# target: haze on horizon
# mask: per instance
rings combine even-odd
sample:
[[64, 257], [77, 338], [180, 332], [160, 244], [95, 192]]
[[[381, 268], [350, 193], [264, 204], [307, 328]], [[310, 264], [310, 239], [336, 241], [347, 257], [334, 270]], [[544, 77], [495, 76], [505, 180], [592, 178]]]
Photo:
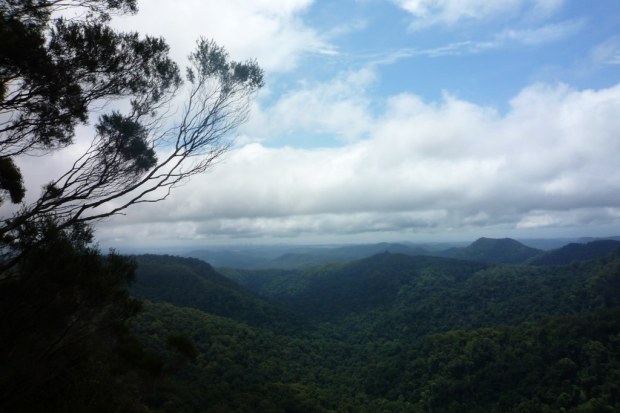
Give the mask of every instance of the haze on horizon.
[[[113, 20], [117, 28], [162, 36], [170, 43], [172, 56], [182, 65], [200, 35], [227, 47], [233, 59], [256, 58], [266, 73], [266, 86], [256, 100], [249, 122], [240, 129], [234, 148], [214, 169], [178, 188], [168, 200], [154, 205], [139, 205], [123, 215], [98, 225], [97, 236], [101, 245], [118, 247], [241, 244], [366, 243], [384, 241], [472, 241], [479, 237], [543, 238], [620, 235], [620, 135], [620, 3], [610, 0], [591, 3], [575, 0], [518, 0], [491, 2], [484, 0], [308, 0], [246, 1], [185, 0], [173, 3], [162, 0], [142, 0], [137, 15]], [[23, 160], [27, 181], [43, 181], [71, 155], [65, 153], [44, 164], [37, 158]]]

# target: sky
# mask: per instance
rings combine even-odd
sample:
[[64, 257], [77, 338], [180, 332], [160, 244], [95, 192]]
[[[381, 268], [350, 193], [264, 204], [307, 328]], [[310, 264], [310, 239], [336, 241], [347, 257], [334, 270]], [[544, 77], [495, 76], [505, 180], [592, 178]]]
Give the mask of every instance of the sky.
[[473, 240], [479, 237], [539, 238], [620, 235], [620, 2], [614, 0], [291, 0], [143, 0], [136, 15], [114, 18], [115, 28], [164, 37], [170, 43], [172, 56], [182, 67], [199, 37], [209, 38], [224, 46], [235, 60], [255, 59], [265, 72], [265, 85], [254, 101], [249, 121], [236, 132], [234, 149], [204, 175], [194, 177], [162, 203], [136, 206], [126, 214], [98, 224], [97, 236], [102, 246], [135, 247], [255, 244], [362, 243], [385, 241], [414, 241]]

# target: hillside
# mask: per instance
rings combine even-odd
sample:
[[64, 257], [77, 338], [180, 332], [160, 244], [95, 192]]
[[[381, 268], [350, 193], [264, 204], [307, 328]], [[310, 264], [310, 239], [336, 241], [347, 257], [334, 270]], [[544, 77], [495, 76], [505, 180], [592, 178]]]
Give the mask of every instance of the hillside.
[[187, 257], [201, 260], [207, 262], [216, 267], [252, 268], [261, 263], [265, 260], [265, 258], [253, 253], [246, 251], [228, 250], [230, 249], [218, 250], [200, 249], [202, 250], [192, 250], [185, 254]]
[[441, 256], [482, 262], [510, 264], [519, 264], [524, 263], [536, 256], [541, 254], [544, 251], [529, 247], [513, 239], [507, 238], [500, 239], [482, 238], [478, 239], [470, 245], [464, 248], [454, 248], [435, 254]]
[[[270, 298], [292, 309], [320, 319], [334, 319], [349, 313], [374, 310], [395, 304], [405, 288], [432, 278], [432, 283], [457, 283], [486, 267], [486, 264], [435, 257], [415, 257], [399, 254], [383, 253], [344, 265], [326, 267], [304, 272], [296, 277], [289, 277], [289, 290], [280, 289], [271, 291]], [[426, 289], [425, 285], [420, 289]]]
[[428, 333], [447, 331], [456, 328], [476, 328], [540, 320], [553, 315], [561, 316], [578, 313], [600, 305], [599, 294], [588, 281], [595, 275], [590, 264], [561, 267], [539, 267], [498, 265], [435, 257], [417, 257], [385, 253], [344, 265], [326, 267], [300, 272], [282, 272], [270, 278], [265, 272], [245, 273], [245, 285], [287, 308], [316, 320], [336, 323], [361, 336], [371, 333], [388, 337], [418, 337]]
[[615, 250], [620, 249], [620, 241], [614, 240], [596, 240], [584, 244], [580, 243], [571, 243], [558, 249], [552, 250], [531, 259], [528, 263], [532, 265], [563, 265], [577, 262], [590, 260], [607, 256]]
[[156, 302], [166, 302], [181, 307], [190, 307], [212, 314], [225, 317], [251, 325], [262, 326], [274, 326], [278, 328], [290, 327], [299, 322], [298, 318], [259, 297], [217, 272], [208, 263], [195, 259], [170, 256], [142, 255], [135, 257], [138, 267], [136, 280], [131, 290], [137, 297]]
[[[142, 270], [158, 274], [148, 282], [165, 282], [162, 288], [152, 288], [145, 312], [135, 320], [135, 330], [149, 351], [162, 355], [164, 366], [177, 366], [144, 395], [149, 407], [158, 412], [347, 412], [410, 412], [471, 413], [498, 411], [512, 413], [527, 411], [619, 411], [618, 384], [620, 376], [620, 350], [617, 345], [620, 327], [620, 252], [596, 260], [563, 266], [500, 265], [444, 258], [384, 253], [349, 263], [304, 270], [234, 270], [244, 285], [265, 294], [267, 302], [198, 261], [168, 257], [140, 257]], [[257, 322], [237, 308], [255, 311], [262, 306], [264, 315], [278, 308], [269, 302], [275, 302], [293, 312], [303, 312], [311, 321], [297, 324], [298, 331]], [[194, 344], [197, 357], [183, 362], [169, 350], [166, 337], [188, 337]], [[216, 303], [187, 306], [205, 293], [214, 299], [213, 291], [228, 297]], [[158, 261], [164, 268], [155, 272]], [[293, 314], [283, 309], [276, 314]]]

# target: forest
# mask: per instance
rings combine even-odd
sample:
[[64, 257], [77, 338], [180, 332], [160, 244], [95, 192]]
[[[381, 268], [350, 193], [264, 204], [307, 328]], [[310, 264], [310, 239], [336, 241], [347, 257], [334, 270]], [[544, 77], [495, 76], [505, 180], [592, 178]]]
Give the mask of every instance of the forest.
[[[176, 367], [166, 372], [144, 398], [151, 411], [235, 412], [615, 412], [620, 406], [620, 249], [598, 259], [580, 259], [557, 265], [509, 264], [384, 252], [363, 259], [294, 270], [216, 269], [198, 259], [169, 256], [137, 255], [138, 272], [131, 292], [145, 301], [144, 311], [133, 320], [133, 329], [146, 350]], [[168, 337], [184, 337], [192, 353], [180, 363], [170, 353]], [[558, 256], [581, 248], [584, 257], [598, 245], [589, 243], [546, 252], [543, 256]]]
[[251, 251], [195, 250], [183, 256], [121, 254], [113, 250], [101, 252], [95, 235], [96, 223], [128, 213], [134, 206], [162, 202], [191, 178], [213, 168], [232, 147], [237, 128], [246, 122], [264, 81], [263, 70], [253, 58], [238, 62], [213, 40], [199, 37], [183, 68], [170, 57], [170, 47], [164, 38], [120, 30], [111, 24], [113, 18], [138, 12], [138, 0], [0, 0], [0, 339], [0, 413], [77, 412], [99, 413], [256, 412], [288, 413], [337, 412], [620, 412], [620, 244], [617, 238], [570, 243], [547, 251], [509, 239], [481, 238], [470, 244], [442, 248], [393, 243], [280, 249], [277, 254], [267, 254], [268, 248]]

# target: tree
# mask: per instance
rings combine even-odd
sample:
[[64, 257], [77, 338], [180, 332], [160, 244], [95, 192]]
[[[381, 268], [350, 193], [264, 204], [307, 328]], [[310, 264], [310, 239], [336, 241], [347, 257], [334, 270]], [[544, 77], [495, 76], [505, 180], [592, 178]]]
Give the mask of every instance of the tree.
[[[251, 98], [263, 84], [263, 74], [255, 61], [232, 62], [224, 49], [210, 40], [199, 39], [183, 81], [178, 67], [169, 57], [165, 40], [114, 31], [108, 24], [112, 13], [136, 13], [136, 0], [0, 0], [0, 204], [8, 199], [20, 208], [0, 221], [0, 411], [140, 411], [139, 377], [145, 371], [158, 372], [158, 363], [141, 355], [127, 329], [127, 319], [137, 312], [139, 304], [128, 295], [126, 287], [133, 277], [135, 265], [129, 259], [113, 254], [103, 256], [93, 245], [91, 222], [117, 214], [138, 203], [161, 201], [177, 184], [211, 167], [230, 147], [229, 134], [246, 119]], [[18, 166], [20, 155], [45, 155], [75, 143], [75, 126], [98, 114], [89, 148], [60, 175], [46, 184], [38, 197], [33, 195]], [[175, 122], [173, 107], [181, 98], [185, 101]], [[64, 18], [59, 15], [69, 9], [78, 11], [78, 17]]]
[[[135, 12], [135, 0], [2, 0], [0, 8], [0, 32], [8, 41], [0, 56], [0, 190], [14, 202], [22, 202], [26, 191], [14, 159], [22, 154], [43, 153], [65, 147], [73, 142], [76, 125], [93, 114], [92, 105], [125, 98], [130, 100], [130, 109], [124, 113], [116, 109], [100, 115], [94, 130], [94, 137], [88, 150], [68, 168], [66, 172], [46, 185], [38, 199], [22, 206], [19, 212], [0, 221], [0, 236], [8, 246], [25, 223], [53, 215], [60, 227], [101, 219], [116, 214], [137, 203], [160, 201], [168, 196], [171, 189], [192, 175], [205, 171], [230, 148], [229, 134], [246, 119], [251, 98], [263, 84], [263, 74], [255, 61], [232, 62], [224, 49], [210, 40], [200, 39], [190, 58], [190, 66], [186, 72], [187, 88], [183, 88], [178, 66], [167, 57], [168, 47], [164, 40], [113, 31], [107, 23], [112, 12]], [[71, 7], [79, 7], [86, 12], [82, 19], [51, 18], [54, 12]], [[184, 106], [177, 121], [172, 121], [170, 105], [186, 92]]]
[[[166, 89], [178, 85], [180, 80], [177, 67], [167, 56], [168, 48], [163, 40], [151, 38], [139, 39], [137, 34], [116, 33], [106, 25], [111, 12], [136, 12], [135, 0], [89, 0], [79, 1], [21, 0], [3, 0], [0, 4], [0, 36], [4, 41], [0, 56], [0, 110], [3, 115], [0, 119], [0, 158], [4, 164], [0, 188], [8, 192], [15, 203], [23, 199], [23, 184], [21, 194], [13, 189], [20, 186], [21, 173], [10, 159], [21, 154], [62, 148], [72, 143], [75, 125], [88, 120], [89, 106], [95, 101], [135, 95], [152, 97], [149, 104], [155, 105]], [[89, 14], [82, 20], [51, 19], [52, 14], [71, 7], [81, 7]]]
[[137, 381], [131, 378], [134, 361], [124, 360], [122, 356], [123, 343], [131, 338], [124, 323], [140, 309], [140, 302], [130, 297], [126, 286], [133, 278], [134, 266], [129, 260], [115, 254], [103, 256], [91, 245], [92, 232], [84, 223], [61, 229], [51, 219], [25, 225], [19, 243], [24, 245], [24, 254], [18, 267], [10, 270], [20, 276], [0, 285], [0, 411], [113, 411], [118, 405], [137, 406], [139, 398], [134, 387]]

